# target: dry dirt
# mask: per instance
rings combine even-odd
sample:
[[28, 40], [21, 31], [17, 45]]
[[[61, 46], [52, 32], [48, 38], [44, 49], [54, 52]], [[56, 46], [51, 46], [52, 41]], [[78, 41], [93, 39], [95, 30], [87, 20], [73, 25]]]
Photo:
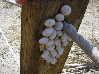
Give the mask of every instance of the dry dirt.
[[[19, 67], [20, 61], [20, 50], [21, 34], [21, 7], [17, 6], [14, 5], [6, 2], [2, 0], [0, 0], [0, 74], [20, 74], [20, 65]], [[97, 0], [90, 0], [86, 11], [81, 24], [78, 32], [94, 46], [98, 48], [99, 50], [99, 24], [99, 1]], [[64, 72], [61, 74], [99, 74], [99, 67], [95, 66], [95, 65], [79, 47], [74, 43], [71, 49], [71, 51], [65, 64], [64, 68], [62, 72]], [[76, 66], [71, 65], [73, 64], [76, 64]], [[82, 66], [79, 66], [83, 64], [86, 64]]]
[[20, 22], [21, 24], [20, 20], [21, 22], [20, 18], [21, 8], [17, 6], [11, 4], [3, 1], [4, 0], [0, 0], [0, 74], [19, 74], [20, 70], [19, 68], [20, 62], [20, 49], [21, 33], [21, 27]]

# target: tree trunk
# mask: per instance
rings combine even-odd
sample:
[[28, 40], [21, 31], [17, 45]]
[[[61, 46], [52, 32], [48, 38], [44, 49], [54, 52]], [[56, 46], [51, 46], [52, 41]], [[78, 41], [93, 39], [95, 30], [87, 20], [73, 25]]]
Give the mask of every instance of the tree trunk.
[[68, 16], [66, 18], [67, 22], [72, 24], [76, 27], [77, 31], [79, 27], [83, 17], [88, 4], [89, 0], [34, 0], [32, 3], [32, 0], [30, 1], [26, 4], [22, 6], [22, 16], [21, 23], [22, 21], [21, 28], [21, 53], [20, 51], [21, 56], [20, 59], [21, 57], [20, 64], [21, 62], [20, 67], [21, 65], [20, 72], [22, 74], [61, 74], [62, 68], [63, 70], [64, 65], [69, 53], [70, 49], [72, 45], [72, 42], [69, 42], [69, 43], [65, 48], [63, 55], [62, 54], [55, 65], [51, 65], [50, 63], [46, 63], [41, 57], [41, 53], [39, 47], [40, 45], [38, 41], [39, 41], [39, 40], [42, 36], [42, 32], [44, 28], [45, 28], [44, 23], [45, 20], [50, 18], [54, 18], [57, 13], [60, 13], [60, 10], [61, 6], [66, 5], [70, 5], [72, 9], [72, 13]]

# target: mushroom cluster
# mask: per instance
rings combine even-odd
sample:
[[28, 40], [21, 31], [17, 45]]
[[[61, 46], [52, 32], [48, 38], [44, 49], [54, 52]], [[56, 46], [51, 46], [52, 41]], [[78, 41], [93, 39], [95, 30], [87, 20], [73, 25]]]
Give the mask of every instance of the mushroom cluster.
[[55, 20], [53, 19], [47, 19], [44, 23], [44, 24], [46, 27], [43, 31], [42, 33], [43, 37], [39, 40], [39, 44], [40, 43], [44, 46], [41, 46], [40, 50], [44, 51], [43, 52], [41, 56], [43, 58], [45, 58], [43, 59], [47, 61], [45, 62], [51, 62], [51, 64], [55, 64], [57, 61], [56, 57], [57, 58], [59, 58], [59, 56], [63, 54], [64, 49], [64, 45], [65, 47], [68, 43], [67, 39], [68, 40], [71, 41], [71, 38], [70, 38], [66, 35], [67, 34], [62, 31], [63, 27], [63, 25], [62, 21], [64, 20], [64, 16], [69, 15], [71, 12], [71, 7], [67, 5], [65, 5], [61, 7], [61, 13], [60, 13], [55, 16]]

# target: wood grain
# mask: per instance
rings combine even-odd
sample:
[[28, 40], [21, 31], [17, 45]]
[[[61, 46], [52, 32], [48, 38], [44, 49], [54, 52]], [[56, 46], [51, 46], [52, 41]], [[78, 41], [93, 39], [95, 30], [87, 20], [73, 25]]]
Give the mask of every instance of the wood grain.
[[68, 23], [72, 23], [77, 29], [77, 31], [79, 27], [83, 17], [88, 4], [89, 0], [33, 0], [35, 1], [30, 0], [28, 3], [22, 6], [22, 11], [21, 28], [21, 41], [20, 64], [21, 68], [20, 69], [20, 74], [61, 74], [62, 68], [63, 70], [64, 65], [69, 53], [70, 49], [72, 45], [72, 42], [69, 42], [69, 46], [68, 44], [65, 48], [64, 54], [60, 56], [60, 57], [55, 65], [51, 65], [50, 63], [46, 63], [41, 57], [41, 53], [39, 48], [40, 44], [38, 42], [39, 40], [42, 36], [42, 34], [41, 34], [44, 28], [45, 28], [44, 23], [45, 20], [50, 18], [54, 18], [57, 13], [60, 13], [60, 9], [64, 4], [68, 5], [67, 4], [71, 6], [72, 10], [72, 12], [69, 16], [65, 17]]

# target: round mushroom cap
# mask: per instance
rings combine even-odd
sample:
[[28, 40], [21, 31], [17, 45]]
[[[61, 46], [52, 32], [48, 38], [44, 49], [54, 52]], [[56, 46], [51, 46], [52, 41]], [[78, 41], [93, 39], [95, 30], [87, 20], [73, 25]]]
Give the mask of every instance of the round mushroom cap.
[[46, 37], [42, 37], [39, 41], [39, 43], [44, 44], [50, 39]]
[[53, 27], [51, 26], [55, 25], [55, 20], [53, 19], [49, 19], [45, 21], [44, 24], [46, 27]]
[[52, 58], [51, 64], [55, 64], [57, 61], [57, 59], [56, 58]]
[[64, 48], [62, 47], [58, 50], [58, 54], [61, 55], [63, 54]]
[[46, 46], [46, 49], [50, 51], [53, 51], [55, 47], [54, 43], [53, 45], [49, 46]]
[[43, 54], [41, 56], [42, 58], [46, 58], [49, 54], [49, 51], [48, 50], [44, 50]]
[[68, 16], [71, 12], [71, 7], [69, 5], [65, 5], [61, 7], [61, 13], [66, 16], [67, 14]]
[[47, 36], [47, 37], [51, 35], [54, 31], [54, 28], [52, 27], [48, 28], [45, 28], [45, 29], [42, 33], [43, 36]]
[[44, 45], [49, 46], [50, 46], [54, 44], [54, 40], [50, 40]]
[[55, 38], [57, 33], [56, 34], [56, 30], [54, 30], [54, 31], [49, 38], [51, 40]]
[[54, 28], [56, 30], [61, 30], [63, 27], [63, 23], [61, 22], [56, 22]]
[[56, 20], [59, 21], [59, 22], [64, 20], [64, 15], [62, 14], [57, 14], [55, 17]]

